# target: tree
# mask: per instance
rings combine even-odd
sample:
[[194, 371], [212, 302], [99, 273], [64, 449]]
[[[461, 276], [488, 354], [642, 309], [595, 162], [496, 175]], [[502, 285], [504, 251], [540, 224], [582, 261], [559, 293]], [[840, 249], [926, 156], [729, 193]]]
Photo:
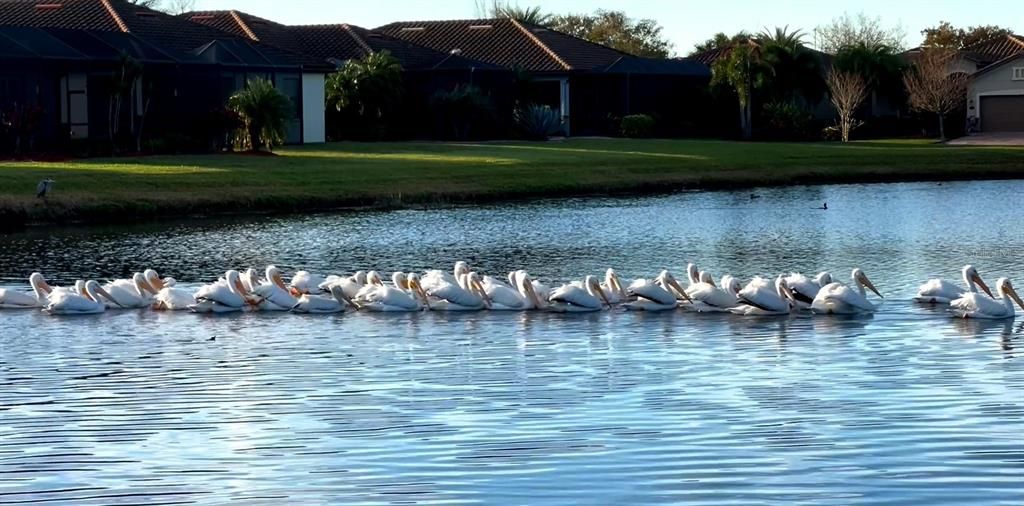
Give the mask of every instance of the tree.
[[999, 37], [1004, 37], [1013, 33], [1010, 29], [994, 25], [973, 26], [965, 29], [955, 27], [947, 21], [943, 21], [937, 26], [925, 29], [921, 33], [926, 37], [922, 47], [934, 47], [957, 50], [965, 49], [980, 43]]
[[655, 19], [632, 19], [621, 11], [598, 10], [593, 14], [571, 14], [556, 16], [551, 19], [549, 26], [554, 29], [595, 43], [602, 44], [635, 56], [661, 58], [668, 57], [672, 50], [672, 44], [664, 37], [662, 28]]
[[370, 54], [360, 59], [348, 61], [343, 67], [326, 79], [326, 103], [358, 123], [357, 127], [363, 136], [368, 134], [372, 137], [379, 137], [384, 134], [390, 117], [400, 106], [403, 94], [402, 67], [398, 60], [385, 51]]
[[864, 81], [871, 98], [871, 110], [873, 115], [877, 109], [877, 100], [879, 96], [900, 97], [903, 93], [903, 80], [904, 62], [900, 55], [890, 46], [884, 45], [873, 45], [862, 41], [851, 46], [846, 46], [840, 49], [833, 60], [833, 67], [838, 70], [860, 76]]
[[802, 99], [811, 104], [817, 103], [822, 97], [825, 91], [821, 61], [816, 53], [806, 47], [803, 42], [804, 34], [800, 30], [790, 31], [787, 26], [762, 33], [756, 40], [761, 47], [761, 62], [766, 74], [760, 82], [761, 91], [769, 101], [784, 102], [796, 104]]
[[734, 35], [730, 36], [724, 32], [720, 32], [703, 42], [695, 45], [694, 49], [690, 54], [691, 57], [708, 51], [725, 49], [737, 44], [748, 41], [753, 37], [749, 32], [741, 31]]
[[835, 107], [839, 115], [839, 126], [842, 142], [849, 142], [850, 133], [858, 124], [854, 117], [854, 113], [863, 103], [867, 95], [867, 87], [863, 78], [856, 74], [833, 69], [828, 75], [827, 82], [832, 103]]
[[194, 10], [196, 2], [196, 0], [128, 0], [129, 3], [152, 9], [159, 10], [177, 15]]
[[917, 56], [912, 67], [904, 74], [904, 83], [908, 94], [911, 107], [918, 111], [936, 114], [938, 118], [940, 140], [946, 140], [944, 123], [945, 117], [963, 105], [966, 97], [966, 89], [967, 75], [962, 73], [949, 73], [949, 66], [958, 57], [956, 49], [940, 47], [929, 47], [921, 51]]
[[[108, 130], [112, 151], [116, 152], [122, 121], [122, 107], [125, 99], [129, 98], [129, 105], [134, 102], [131, 98], [135, 96], [135, 91], [137, 84], [142, 77], [143, 67], [139, 61], [129, 55], [122, 53], [117, 69], [109, 81], [108, 124]], [[131, 123], [134, 125], [134, 118]]]
[[476, 0], [476, 6], [477, 14], [482, 17], [514, 19], [521, 22], [543, 26], [547, 25], [552, 19], [551, 15], [543, 12], [540, 6], [526, 7], [521, 7], [506, 0]]
[[905, 48], [906, 31], [900, 26], [889, 28], [884, 26], [880, 17], [871, 18], [862, 12], [854, 16], [847, 13], [840, 17], [833, 19], [830, 24], [818, 27], [815, 31], [815, 43], [818, 50], [831, 54], [836, 54], [851, 47], [862, 46], [874, 48], [879, 47], [890, 47], [894, 53], [902, 52]]
[[274, 87], [269, 80], [262, 78], [255, 78], [247, 81], [246, 87], [230, 97], [228, 104], [231, 109], [240, 115], [245, 125], [245, 139], [244, 144], [254, 151], [264, 148], [271, 151], [275, 144], [283, 143], [286, 133], [287, 123], [293, 112], [293, 105], [288, 97]]
[[758, 46], [750, 42], [737, 45], [730, 49], [726, 55], [714, 62], [712, 69], [712, 86], [726, 86], [732, 89], [737, 95], [740, 111], [740, 121], [743, 139], [748, 139], [752, 138], [752, 96], [755, 83], [755, 77], [758, 72], [760, 53]]

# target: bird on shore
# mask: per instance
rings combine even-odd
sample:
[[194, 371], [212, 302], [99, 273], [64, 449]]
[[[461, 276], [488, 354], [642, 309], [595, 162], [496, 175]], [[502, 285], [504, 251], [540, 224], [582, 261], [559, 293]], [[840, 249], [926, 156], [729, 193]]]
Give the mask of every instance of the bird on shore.
[[49, 177], [42, 180], [37, 184], [36, 191], [36, 198], [41, 199], [46, 199], [52, 191], [55, 180]]

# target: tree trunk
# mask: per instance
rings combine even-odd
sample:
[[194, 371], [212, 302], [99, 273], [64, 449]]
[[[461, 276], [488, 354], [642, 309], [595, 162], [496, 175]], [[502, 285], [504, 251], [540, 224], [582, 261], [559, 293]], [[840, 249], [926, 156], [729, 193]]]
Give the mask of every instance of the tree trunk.
[[944, 126], [944, 114], [938, 114], [939, 130], [939, 141], [945, 141], [946, 139], [945, 131]]
[[746, 115], [746, 107], [740, 102], [739, 110], [739, 114], [741, 133], [741, 138], [745, 138], [747, 130]]

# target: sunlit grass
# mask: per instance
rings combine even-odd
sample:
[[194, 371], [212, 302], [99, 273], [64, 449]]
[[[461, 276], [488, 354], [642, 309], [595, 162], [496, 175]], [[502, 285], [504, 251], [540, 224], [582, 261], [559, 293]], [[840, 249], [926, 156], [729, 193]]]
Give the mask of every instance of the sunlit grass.
[[[952, 147], [919, 140], [871, 141], [845, 145], [826, 143], [749, 143], [708, 140], [573, 139], [546, 143], [342, 143], [282, 148], [275, 157], [227, 155], [158, 156], [115, 159], [92, 159], [69, 162], [0, 162], [0, 217], [17, 220], [128, 219], [196, 212], [293, 210], [344, 205], [397, 206], [412, 204], [594, 193], [663, 190], [684, 187], [721, 187], [807, 183], [1024, 176], [1024, 148], [986, 147]], [[35, 186], [45, 176], [57, 180], [53, 196], [45, 203], [34, 198]]]

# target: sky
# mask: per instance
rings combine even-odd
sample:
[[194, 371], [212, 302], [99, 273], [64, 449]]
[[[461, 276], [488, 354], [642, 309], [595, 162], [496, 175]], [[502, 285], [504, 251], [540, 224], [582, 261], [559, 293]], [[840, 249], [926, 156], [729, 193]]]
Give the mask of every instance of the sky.
[[[1016, 0], [793, 0], [787, 1], [743, 0], [540, 0], [518, 0], [521, 6], [541, 5], [547, 13], [590, 12], [598, 9], [622, 10], [632, 17], [656, 19], [664, 28], [664, 33], [673, 43], [678, 54], [685, 55], [698, 43], [718, 32], [734, 33], [741, 30], [758, 32], [767, 27], [784, 26], [803, 29], [807, 33], [845, 13], [856, 14], [862, 12], [871, 17], [881, 17], [886, 26], [901, 26], [907, 33], [907, 45], [912, 48], [920, 42], [922, 29], [947, 20], [958, 26], [998, 24], [1024, 33], [1024, 1]], [[346, 23], [372, 28], [394, 21], [440, 19], [461, 19], [477, 17], [475, 0], [197, 0], [197, 9], [236, 9], [286, 24], [315, 24]]]

